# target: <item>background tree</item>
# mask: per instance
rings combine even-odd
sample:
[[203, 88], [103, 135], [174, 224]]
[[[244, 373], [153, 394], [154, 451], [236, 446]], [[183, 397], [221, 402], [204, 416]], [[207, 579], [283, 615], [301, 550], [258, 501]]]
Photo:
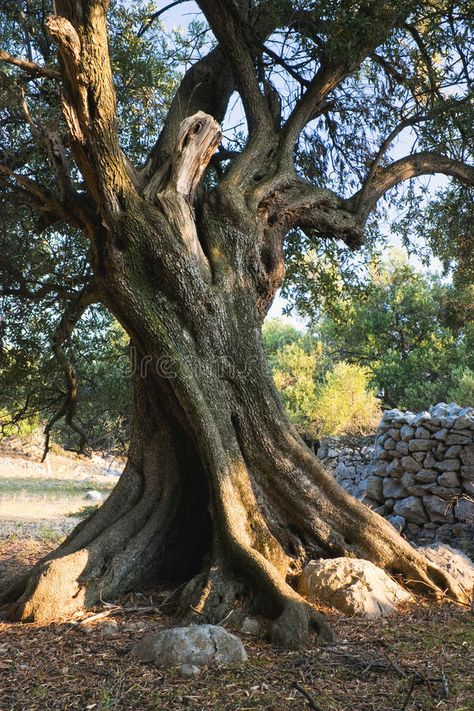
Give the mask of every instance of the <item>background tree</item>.
[[[2, 194], [13, 218], [19, 207], [38, 216], [38, 227], [66, 233], [79, 251], [84, 240], [85, 279], [73, 288], [54, 344], [69, 382], [64, 414], [71, 419], [76, 390], [74, 372], [61, 354], [63, 343], [90, 302], [101, 301], [128, 333], [143, 365], [134, 380], [132, 433], [127, 466], [116, 488], [98, 512], [77, 527], [59, 548], [0, 593], [20, 619], [44, 621], [153, 580], [190, 580], [180, 596], [183, 615], [222, 620], [238, 594], [272, 618], [271, 635], [280, 645], [299, 646], [313, 627], [328, 637], [327, 623], [286, 582], [308, 556], [361, 556], [402, 575], [418, 588], [465, 599], [454, 582], [401, 539], [390, 525], [339, 488], [306, 447], [286, 418], [267, 366], [261, 338], [261, 323], [285, 274], [283, 242], [291, 230], [304, 230], [313, 241], [322, 235], [355, 248], [363, 243], [366, 223], [381, 198], [400, 183], [426, 173], [442, 172], [472, 187], [474, 170], [468, 163], [471, 143], [465, 131], [472, 56], [464, 30], [469, 21], [468, 5], [401, 2], [258, 2], [199, 0], [198, 6], [211, 30], [209, 45], [186, 71], [145, 162], [125, 155], [109, 50], [106, 0], [55, 1], [55, 14], [46, 18], [42, 3], [32, 12], [19, 12], [17, 3], [7, 4], [6, 18], [17, 27], [2, 53], [6, 97], [2, 117], [1, 156]], [[240, 97], [246, 123], [213, 159], [233, 93]], [[393, 162], [389, 147], [405, 127], [423, 144]], [[440, 116], [449, 116], [450, 132], [446, 132]]]
[[420, 411], [437, 402], [460, 398], [460, 405], [471, 405], [474, 401], [467, 392], [461, 393], [457, 386], [462, 377], [467, 384], [474, 368], [473, 353], [474, 322], [472, 286], [462, 289], [416, 271], [399, 255], [394, 253], [372, 280], [363, 299], [345, 303], [343, 326], [338, 319], [324, 318], [320, 329], [320, 336], [333, 359], [345, 359], [370, 369], [372, 382], [385, 406]]

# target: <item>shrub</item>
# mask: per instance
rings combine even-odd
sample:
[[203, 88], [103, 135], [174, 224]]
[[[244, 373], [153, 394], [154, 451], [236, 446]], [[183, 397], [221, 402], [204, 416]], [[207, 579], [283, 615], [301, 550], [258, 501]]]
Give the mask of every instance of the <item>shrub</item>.
[[315, 403], [315, 418], [317, 422], [317, 430], [321, 436], [348, 434], [357, 435], [363, 435], [372, 431], [377, 425], [381, 415], [380, 404], [374, 393], [369, 387], [369, 372], [361, 366], [344, 362], [340, 362], [327, 374], [323, 383], [318, 390]]

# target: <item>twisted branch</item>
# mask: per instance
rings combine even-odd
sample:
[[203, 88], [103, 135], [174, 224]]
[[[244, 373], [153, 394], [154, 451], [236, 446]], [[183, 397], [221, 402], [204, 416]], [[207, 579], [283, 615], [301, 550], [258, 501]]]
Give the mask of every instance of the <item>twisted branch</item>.
[[49, 420], [44, 430], [45, 440], [42, 462], [46, 459], [49, 449], [51, 429], [57, 421], [64, 417], [66, 424], [80, 436], [79, 448], [82, 453], [87, 440], [87, 435], [74, 418], [77, 404], [77, 377], [73, 366], [63, 349], [64, 344], [68, 341], [77, 323], [89, 305], [95, 302], [97, 297], [95, 286], [92, 282], [80, 292], [68, 304], [59, 323], [53, 338], [52, 347], [53, 352], [64, 373], [66, 385], [66, 394], [58, 409]]

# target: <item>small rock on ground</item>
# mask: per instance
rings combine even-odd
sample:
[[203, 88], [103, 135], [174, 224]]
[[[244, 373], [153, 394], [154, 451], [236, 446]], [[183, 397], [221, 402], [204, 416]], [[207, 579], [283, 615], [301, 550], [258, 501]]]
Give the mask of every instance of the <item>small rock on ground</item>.
[[256, 618], [246, 617], [243, 621], [240, 631], [243, 634], [251, 636], [259, 636], [261, 632], [261, 627], [260, 623]]
[[423, 547], [419, 550], [433, 563], [450, 574], [458, 584], [462, 586], [468, 595], [472, 594], [474, 590], [474, 564], [467, 555], [458, 550], [446, 544], [438, 543], [433, 545]]
[[180, 669], [180, 673], [183, 678], [192, 678], [200, 674], [201, 670], [200, 668], [192, 664], [183, 664]]
[[205, 624], [167, 629], [154, 634], [145, 636], [132, 650], [132, 654], [144, 662], [153, 662], [158, 666], [163, 667], [189, 664], [201, 667], [208, 664], [225, 665], [234, 665], [246, 661], [247, 655], [240, 639], [219, 626]]

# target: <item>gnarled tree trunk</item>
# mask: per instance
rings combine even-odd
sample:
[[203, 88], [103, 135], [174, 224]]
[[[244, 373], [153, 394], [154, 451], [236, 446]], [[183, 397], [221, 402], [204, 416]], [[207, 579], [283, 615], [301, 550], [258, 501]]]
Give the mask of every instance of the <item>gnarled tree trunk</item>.
[[[255, 278], [246, 259], [256, 260], [252, 245], [261, 243], [261, 236], [249, 228], [244, 208], [241, 214], [229, 211], [227, 195], [217, 192], [204, 205], [196, 219], [182, 193], [174, 187], [182, 180], [189, 186], [195, 182], [193, 167], [202, 163], [219, 133], [213, 121], [199, 114], [182, 129], [181, 143], [191, 147], [181, 152], [167, 184], [158, 191], [153, 205], [144, 201], [124, 212], [112, 235], [103, 235], [104, 250], [96, 255], [95, 266], [103, 300], [132, 337], [134, 352], [134, 406], [132, 438], [127, 466], [116, 488], [98, 512], [78, 526], [60, 547], [1, 595], [4, 601], [12, 600], [17, 619], [47, 621], [145, 584], [189, 580], [182, 595], [181, 613], [213, 621], [223, 619], [239, 594], [273, 620], [272, 638], [288, 647], [301, 645], [311, 627], [327, 638], [330, 633], [324, 620], [288, 584], [309, 557], [359, 556], [402, 575], [421, 590], [447, 590], [455, 599], [462, 595], [451, 580], [424, 559], [381, 518], [341, 489], [308, 449], [286, 419], [266, 361], [261, 338], [262, 314], [277, 284], [278, 258]], [[202, 132], [209, 135], [197, 147], [192, 140]], [[229, 269], [225, 248], [232, 252], [233, 268]], [[239, 260], [235, 245], [244, 245]]]

